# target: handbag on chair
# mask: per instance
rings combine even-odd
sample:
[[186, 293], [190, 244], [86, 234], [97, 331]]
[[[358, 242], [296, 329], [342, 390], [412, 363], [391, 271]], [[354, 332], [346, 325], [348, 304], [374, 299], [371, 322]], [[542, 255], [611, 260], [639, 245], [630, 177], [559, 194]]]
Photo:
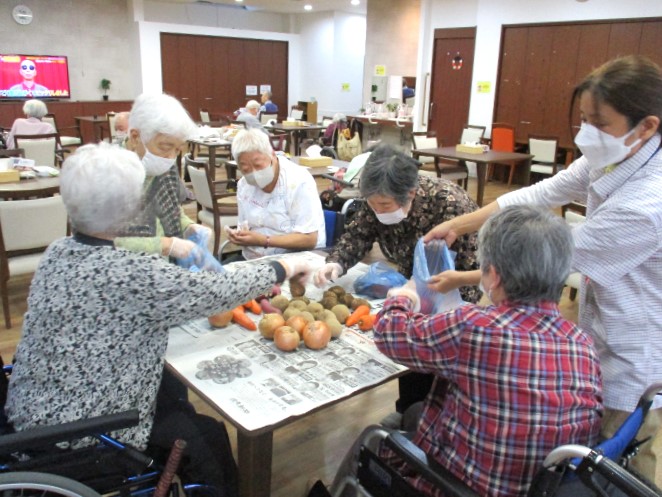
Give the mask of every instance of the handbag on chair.
[[357, 132], [352, 132], [350, 128], [347, 128], [339, 133], [337, 144], [337, 153], [339, 159], [348, 162], [358, 155], [362, 153], [362, 146], [360, 134]]

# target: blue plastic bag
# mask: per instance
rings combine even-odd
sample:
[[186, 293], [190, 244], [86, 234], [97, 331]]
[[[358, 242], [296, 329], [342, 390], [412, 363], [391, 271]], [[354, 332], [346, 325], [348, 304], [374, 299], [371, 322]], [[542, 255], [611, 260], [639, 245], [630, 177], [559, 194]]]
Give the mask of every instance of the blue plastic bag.
[[455, 270], [454, 261], [456, 254], [450, 251], [443, 240], [432, 240], [427, 244], [423, 244], [423, 238], [419, 238], [415, 248], [414, 257], [413, 277], [416, 284], [416, 290], [421, 300], [421, 312], [425, 314], [436, 314], [459, 306], [464, 304], [458, 289], [453, 290], [444, 294], [435, 291], [428, 288], [427, 284], [431, 276], [447, 270]]
[[221, 264], [208, 249], [208, 245], [209, 237], [206, 231], [201, 230], [199, 231], [194, 231], [186, 238], [195, 243], [196, 247], [193, 249], [188, 257], [175, 259], [178, 266], [189, 269], [193, 272], [201, 270], [220, 273], [226, 273], [225, 269]]
[[367, 273], [355, 280], [354, 285], [354, 289], [355, 293], [367, 296], [371, 298], [385, 298], [387, 293], [390, 288], [402, 286], [408, 281], [403, 275], [392, 268], [387, 264], [380, 261], [371, 265]]

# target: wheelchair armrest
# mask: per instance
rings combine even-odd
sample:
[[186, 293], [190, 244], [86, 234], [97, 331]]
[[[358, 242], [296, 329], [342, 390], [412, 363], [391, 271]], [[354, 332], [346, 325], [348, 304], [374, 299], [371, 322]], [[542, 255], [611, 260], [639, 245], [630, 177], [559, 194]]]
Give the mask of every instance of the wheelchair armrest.
[[139, 421], [139, 415], [137, 409], [124, 412], [97, 417], [51, 426], [40, 426], [16, 433], [0, 436], [0, 454], [4, 455], [19, 451], [38, 448], [69, 440], [76, 439], [130, 427], [137, 425]]
[[420, 474], [427, 480], [432, 483], [438, 488], [443, 489], [443, 494], [449, 497], [480, 497], [457, 477], [444, 468], [437, 464], [426, 455], [426, 453], [400, 433], [396, 432], [388, 436], [384, 441], [386, 446], [392, 450], [400, 457], [416, 472]]
[[332, 175], [324, 173], [319, 176], [330, 180], [336, 182], [345, 187], [356, 187], [353, 183], [345, 181], [335, 177]]

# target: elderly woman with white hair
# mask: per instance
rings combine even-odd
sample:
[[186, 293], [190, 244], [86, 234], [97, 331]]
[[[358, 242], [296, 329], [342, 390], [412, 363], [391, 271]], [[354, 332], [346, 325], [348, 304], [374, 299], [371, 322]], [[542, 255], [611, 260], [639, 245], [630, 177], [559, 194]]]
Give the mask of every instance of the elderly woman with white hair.
[[45, 103], [39, 100], [32, 99], [26, 101], [23, 106], [23, 112], [27, 118], [17, 118], [14, 122], [10, 131], [7, 137], [7, 148], [11, 149], [15, 147], [14, 135], [31, 135], [56, 133], [56, 131], [50, 123], [42, 122], [42, 118], [48, 113], [47, 107]]
[[258, 116], [260, 109], [260, 103], [255, 100], [251, 100], [246, 103], [246, 105], [244, 109], [237, 118], [237, 121], [244, 123], [247, 129], [260, 129], [263, 133], [268, 134], [267, 130], [263, 126]]
[[[435, 315], [425, 315], [418, 312], [420, 300], [412, 280], [404, 287], [391, 290], [378, 316], [374, 332], [375, 345], [383, 354], [414, 371], [432, 373], [437, 377], [432, 390], [426, 398], [412, 440], [434, 462], [483, 497], [525, 496], [536, 472], [549, 452], [560, 445], [575, 443], [590, 446], [597, 442], [603, 409], [601, 375], [597, 353], [591, 337], [561, 315], [558, 304], [571, 264], [573, 245], [570, 229], [562, 218], [540, 208], [520, 206], [506, 208], [488, 220], [479, 233], [479, 259], [481, 267], [481, 283], [492, 302], [488, 306], [469, 304]], [[403, 465], [400, 470], [422, 495], [437, 495], [429, 482]], [[355, 471], [357, 452], [351, 451], [341, 467], [332, 487], [336, 496], [345, 474]]]
[[188, 138], [196, 133], [197, 127], [179, 101], [169, 95], [161, 94], [142, 94], [135, 101], [129, 116], [129, 133], [127, 143], [128, 148], [136, 152], [141, 159], [146, 173], [143, 206], [138, 216], [122, 236], [115, 239], [115, 244], [119, 247], [181, 259], [187, 259], [196, 246], [189, 238], [196, 234], [202, 239], [209, 239], [212, 230], [196, 223], [185, 215], [180, 203], [181, 181], [176, 163], [177, 154], [186, 146]]
[[[243, 176], [238, 182], [237, 193], [239, 230], [226, 229], [230, 241], [243, 247], [242, 255], [244, 260], [291, 251], [299, 251], [325, 247], [326, 237], [324, 217], [315, 182], [308, 170], [292, 162], [286, 157], [275, 153], [267, 136], [257, 130], [242, 130], [233, 140], [231, 151]], [[249, 229], [241, 229], [246, 224]]]
[[139, 426], [120, 431], [118, 438], [155, 457], [166, 453], [176, 438], [188, 441], [182, 474], [185, 480], [213, 484], [222, 496], [236, 496], [236, 470], [224, 425], [196, 413], [189, 403], [169, 404], [165, 410], [157, 396], [162, 378], [169, 328], [194, 319], [231, 309], [267, 291], [287, 278], [308, 272], [307, 265], [295, 258], [249, 266], [232, 273], [192, 272], [169, 263], [161, 257], [117, 248], [113, 241], [140, 207], [145, 170], [135, 153], [104, 143], [81, 147], [65, 161], [61, 175], [61, 192], [74, 235], [55, 241], [47, 250], [34, 276], [28, 299], [28, 308], [10, 382], [6, 411], [14, 430], [21, 431], [35, 426], [52, 425], [133, 409], [139, 410]]

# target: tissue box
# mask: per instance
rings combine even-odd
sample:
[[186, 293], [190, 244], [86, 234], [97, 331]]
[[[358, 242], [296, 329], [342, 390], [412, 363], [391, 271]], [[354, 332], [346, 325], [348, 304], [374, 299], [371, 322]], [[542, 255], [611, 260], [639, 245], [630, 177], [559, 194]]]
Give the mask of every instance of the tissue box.
[[20, 172], [17, 170], [11, 169], [13, 170], [10, 170], [0, 171], [0, 183], [17, 182], [20, 180]]
[[466, 153], [471, 154], [480, 154], [484, 152], [485, 151], [483, 146], [481, 145], [469, 145], [459, 144], [457, 145], [456, 146], [456, 152]]
[[312, 167], [324, 167], [332, 165], [332, 157], [320, 156], [322, 157], [299, 157], [299, 164], [303, 166]]

